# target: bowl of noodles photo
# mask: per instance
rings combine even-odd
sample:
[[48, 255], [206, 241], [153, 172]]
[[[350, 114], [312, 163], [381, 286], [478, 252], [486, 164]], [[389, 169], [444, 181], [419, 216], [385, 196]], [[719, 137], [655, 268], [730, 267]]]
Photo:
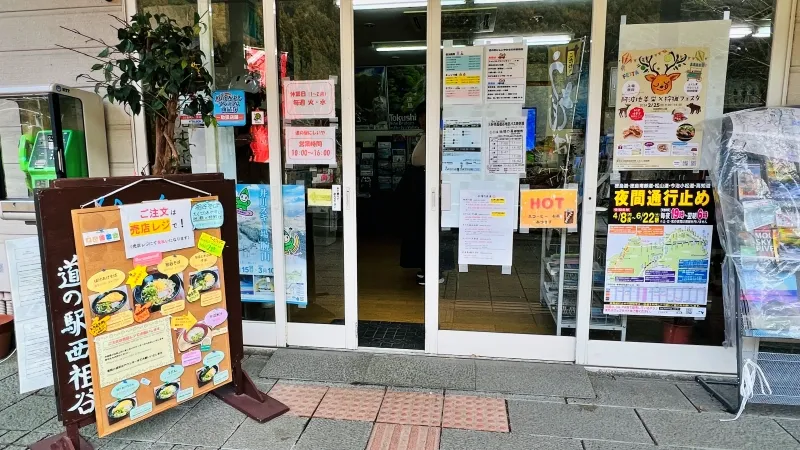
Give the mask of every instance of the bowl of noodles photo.
[[183, 285], [180, 275], [177, 274], [169, 276], [159, 273], [147, 275], [140, 286], [135, 287], [133, 293], [136, 303], [141, 304], [150, 303], [150, 308], [151, 312], [159, 311], [163, 305], [176, 299], [182, 291]]
[[112, 424], [121, 420], [129, 416], [131, 410], [136, 406], [136, 402], [135, 398], [124, 398], [126, 399], [121, 399], [106, 407], [109, 424]]
[[178, 339], [178, 349], [180, 352], [184, 352], [198, 345], [201, 345], [204, 340], [209, 336], [211, 329], [205, 324], [201, 322], [198, 322], [187, 330], [181, 330]]
[[199, 292], [206, 292], [216, 287], [219, 280], [219, 276], [217, 270], [203, 270], [190, 275], [190, 286]]
[[99, 294], [91, 302], [91, 311], [97, 316], [102, 317], [114, 314], [118, 312], [127, 306], [128, 295], [126, 290], [123, 288], [109, 291]]
[[206, 366], [196, 371], [197, 378], [198, 382], [198, 387], [201, 387], [212, 381], [214, 377], [219, 371], [219, 366], [215, 365], [213, 366]]
[[160, 386], [155, 389], [154, 393], [156, 404], [162, 403], [171, 399], [174, 398], [180, 388], [179, 384], [176, 382], [172, 382]]

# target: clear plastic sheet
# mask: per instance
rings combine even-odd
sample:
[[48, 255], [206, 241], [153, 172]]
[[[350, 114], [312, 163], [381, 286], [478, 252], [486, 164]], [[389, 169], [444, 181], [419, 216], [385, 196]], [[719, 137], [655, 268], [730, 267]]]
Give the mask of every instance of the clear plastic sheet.
[[703, 163], [709, 170], [716, 195], [717, 228], [726, 257], [723, 269], [725, 280], [724, 301], [726, 324], [726, 346], [735, 343], [735, 302], [740, 301], [745, 336], [800, 339], [800, 299], [798, 295], [798, 274], [800, 270], [800, 108], [786, 107], [773, 107], [734, 112], [704, 123]]

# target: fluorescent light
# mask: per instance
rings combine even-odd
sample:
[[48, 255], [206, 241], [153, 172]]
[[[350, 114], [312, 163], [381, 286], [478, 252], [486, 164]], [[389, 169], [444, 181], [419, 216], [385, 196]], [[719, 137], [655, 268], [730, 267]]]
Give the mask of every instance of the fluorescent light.
[[[383, 0], [353, 0], [353, 10], [368, 10], [389, 9], [412, 8], [424, 8], [428, 5], [426, 0], [409, 0], [405, 1]], [[441, 2], [442, 6], [464, 5], [467, 0], [442, 0]], [[336, 5], [340, 6], [341, 0], [336, 0]]]
[[540, 1], [538, 0], [474, 0], [475, 5], [476, 4], [488, 4], [509, 3], [518, 3], [527, 2]]
[[571, 40], [571, 36], [568, 34], [540, 34], [538, 35], [534, 35], [522, 37], [496, 37], [478, 38], [473, 41], [473, 45], [509, 44], [513, 43], [521, 39], [525, 44], [531, 46], [554, 45], [568, 44]]
[[729, 38], [733, 39], [745, 37], [753, 33], [752, 27], [747, 26], [734, 26], [730, 28]]
[[771, 35], [771, 26], [762, 26], [757, 28], [756, 32], [751, 36], [759, 38], [766, 37], [770, 37]]
[[411, 46], [378, 46], [374, 49], [379, 52], [392, 52], [413, 51], [423, 51], [427, 49], [427, 46], [423, 45], [415, 45]]

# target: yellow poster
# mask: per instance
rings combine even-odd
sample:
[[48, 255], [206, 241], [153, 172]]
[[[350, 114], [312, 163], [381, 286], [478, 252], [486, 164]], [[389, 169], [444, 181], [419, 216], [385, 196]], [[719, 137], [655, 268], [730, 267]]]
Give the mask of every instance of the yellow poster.
[[308, 198], [308, 206], [315, 206], [332, 207], [332, 193], [331, 189], [307, 188]]
[[702, 137], [701, 123], [704, 119], [705, 102], [708, 49], [703, 47], [680, 47], [625, 51], [620, 55], [617, 85], [613, 165], [614, 171], [644, 169], [681, 169], [695, 170], [699, 168]]
[[520, 228], [577, 228], [577, 221], [578, 191], [574, 189], [533, 189], [520, 191]]

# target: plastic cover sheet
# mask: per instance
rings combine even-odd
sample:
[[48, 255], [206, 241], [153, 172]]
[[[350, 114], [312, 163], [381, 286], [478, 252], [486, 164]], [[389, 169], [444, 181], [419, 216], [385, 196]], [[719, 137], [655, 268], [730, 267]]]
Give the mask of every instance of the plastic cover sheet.
[[703, 158], [716, 192], [718, 232], [727, 257], [722, 270], [725, 278], [724, 302], [726, 323], [726, 346], [735, 344], [735, 302], [740, 300], [744, 331], [746, 336], [799, 339], [800, 335], [800, 303], [797, 278], [800, 267], [800, 109], [791, 107], [771, 107], [729, 113], [719, 119], [706, 121]]

